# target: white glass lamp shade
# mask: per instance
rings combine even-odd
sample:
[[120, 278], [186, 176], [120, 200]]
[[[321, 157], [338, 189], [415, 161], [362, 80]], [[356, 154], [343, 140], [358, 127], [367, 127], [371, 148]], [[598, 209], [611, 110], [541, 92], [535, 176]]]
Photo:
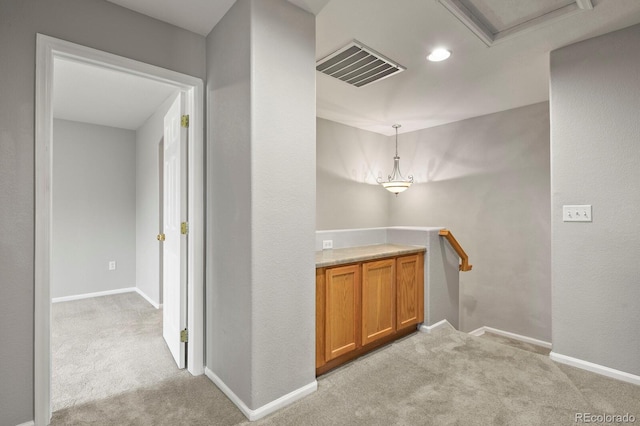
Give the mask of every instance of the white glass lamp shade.
[[393, 181], [391, 182], [383, 182], [382, 185], [384, 188], [393, 193], [396, 194], [403, 192], [409, 188], [411, 186], [412, 182], [406, 181]]

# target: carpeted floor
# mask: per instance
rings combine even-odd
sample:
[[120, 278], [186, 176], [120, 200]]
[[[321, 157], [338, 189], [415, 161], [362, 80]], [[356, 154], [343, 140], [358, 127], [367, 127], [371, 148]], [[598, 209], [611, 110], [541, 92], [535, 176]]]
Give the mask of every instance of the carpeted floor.
[[123, 393], [135, 388], [150, 386], [167, 379], [189, 374], [178, 370], [162, 338], [162, 311], [155, 308], [135, 292], [52, 304], [52, 411]]
[[[576, 413], [592, 413], [631, 414], [640, 419], [640, 387], [555, 363], [545, 356], [449, 329], [442, 329], [430, 334], [417, 333], [351, 363], [318, 379], [319, 388], [317, 392], [253, 424], [257, 425], [574, 425]], [[231, 402], [205, 377], [193, 377], [187, 374], [170, 374], [165, 379], [126, 390], [101, 399], [77, 403], [54, 413], [51, 425], [243, 425], [250, 424]]]

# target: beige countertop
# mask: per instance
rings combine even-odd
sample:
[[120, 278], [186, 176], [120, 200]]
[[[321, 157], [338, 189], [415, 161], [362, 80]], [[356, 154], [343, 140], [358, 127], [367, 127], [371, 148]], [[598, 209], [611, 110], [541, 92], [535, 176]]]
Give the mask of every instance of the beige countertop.
[[378, 244], [372, 245], [335, 249], [324, 250], [316, 252], [316, 268], [326, 267], [390, 257], [426, 252], [426, 247], [420, 246], [391, 244]]

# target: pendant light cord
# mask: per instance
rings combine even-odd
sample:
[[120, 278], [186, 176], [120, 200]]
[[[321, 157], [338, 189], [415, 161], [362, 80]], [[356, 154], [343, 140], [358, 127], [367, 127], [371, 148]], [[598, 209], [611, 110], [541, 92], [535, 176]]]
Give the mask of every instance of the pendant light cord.
[[395, 139], [395, 156], [398, 157], [398, 127], [395, 127], [395, 134], [396, 132]]

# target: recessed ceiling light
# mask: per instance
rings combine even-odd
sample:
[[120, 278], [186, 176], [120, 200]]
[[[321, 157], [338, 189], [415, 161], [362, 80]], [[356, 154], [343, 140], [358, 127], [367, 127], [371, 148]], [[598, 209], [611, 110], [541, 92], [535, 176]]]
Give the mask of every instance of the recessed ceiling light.
[[440, 49], [436, 49], [430, 53], [427, 57], [428, 60], [433, 62], [437, 62], [445, 60], [450, 57], [451, 53], [452, 52], [448, 50], [443, 48], [438, 48]]

